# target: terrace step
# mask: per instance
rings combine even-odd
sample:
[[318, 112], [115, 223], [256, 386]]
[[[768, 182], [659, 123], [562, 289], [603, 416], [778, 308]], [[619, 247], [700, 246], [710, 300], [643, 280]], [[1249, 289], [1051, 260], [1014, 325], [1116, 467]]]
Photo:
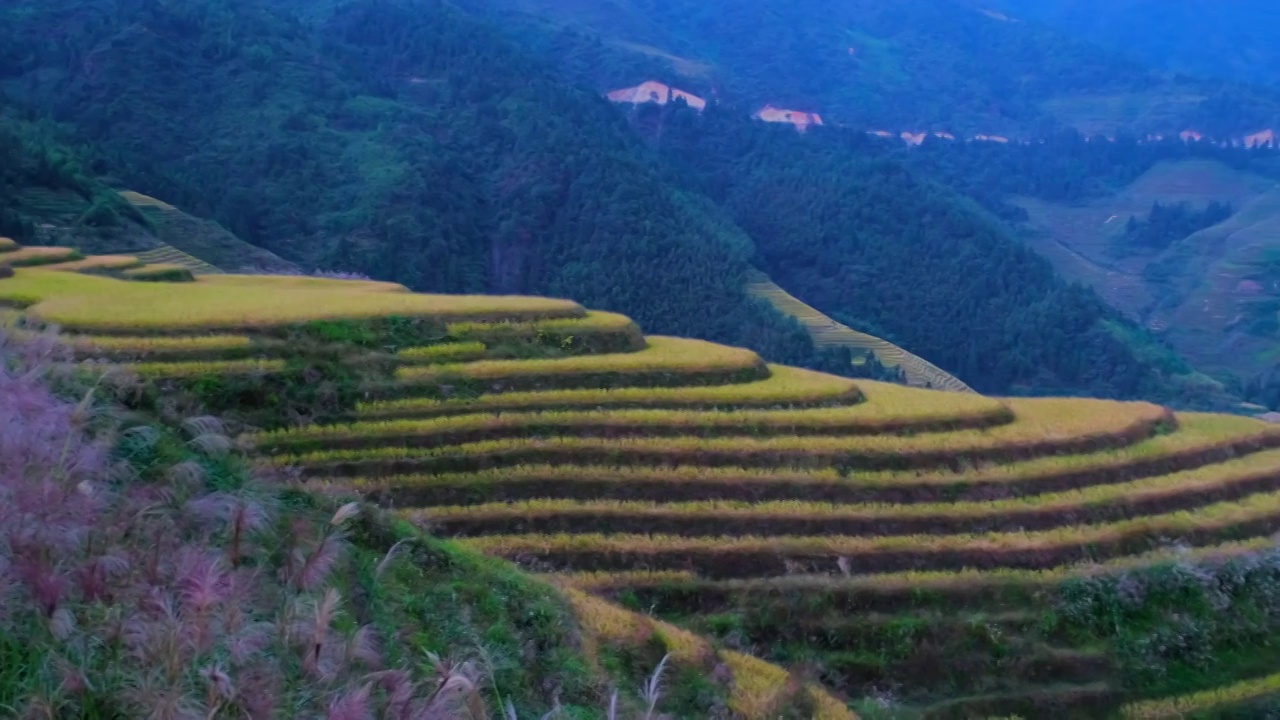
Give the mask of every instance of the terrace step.
[[245, 377], [277, 374], [285, 371], [287, 367], [286, 361], [277, 359], [245, 359], [241, 360], [225, 360], [121, 363], [115, 365], [119, 370], [137, 375], [148, 380], [179, 380], [221, 376], [228, 377]]
[[842, 408], [750, 411], [653, 410], [567, 411], [459, 415], [421, 420], [367, 421], [344, 425], [313, 426], [265, 433], [251, 438], [260, 451], [270, 453], [366, 448], [404, 445], [436, 447], [510, 438], [564, 437], [708, 437], [737, 436], [910, 435], [990, 428], [1014, 422], [1013, 412], [997, 401], [971, 402], [972, 408], [949, 410], [885, 402], [884, 395], [875, 391], [865, 403]]
[[679, 502], [715, 501], [762, 502], [794, 501], [851, 504], [976, 503], [1096, 488], [1209, 467], [1280, 447], [1280, 428], [1244, 418], [1193, 415], [1180, 415], [1178, 432], [1152, 437], [1127, 447], [1077, 455], [1056, 456], [956, 472], [899, 471], [842, 473], [833, 468], [824, 469], [669, 466], [651, 468], [602, 465], [527, 465], [453, 474], [383, 475], [350, 479], [348, 487], [366, 493], [370, 499], [398, 507], [465, 505], [556, 498], [567, 500]]
[[828, 468], [869, 470], [945, 468], [957, 469], [963, 465], [1082, 453], [1137, 444], [1159, 430], [1177, 423], [1171, 414], [1156, 406], [1144, 404], [1104, 403], [1105, 419], [1073, 413], [1074, 400], [1009, 400], [1018, 421], [988, 429], [924, 435], [916, 437], [858, 436], [694, 438], [595, 438], [561, 437], [488, 441], [442, 448], [382, 447], [354, 450], [334, 450], [273, 457], [275, 464], [299, 466], [308, 477], [335, 477], [416, 472], [461, 472], [533, 464], [581, 463], [658, 466], [696, 465], [705, 467]]
[[975, 535], [905, 536], [790, 536], [699, 538], [651, 535], [502, 535], [466, 539], [465, 545], [539, 568], [580, 571], [655, 570], [690, 570], [710, 579], [757, 578], [801, 573], [862, 574], [928, 570], [995, 569], [1045, 570], [1073, 563], [1119, 558], [1149, 551], [1172, 539], [1198, 546], [1268, 535], [1280, 528], [1280, 496], [1280, 492], [1252, 496], [1244, 500], [1211, 505], [1196, 511], [1157, 515], [1113, 523], [1072, 527], [1040, 532]]
[[901, 655], [905, 645], [934, 647], [973, 646], [975, 642], [985, 644], [1011, 637], [1035, 637], [1040, 635], [1044, 621], [1044, 614], [1026, 610], [1006, 610], [997, 612], [922, 610], [897, 613], [849, 613], [834, 611], [815, 613], [796, 608], [791, 612], [772, 607], [761, 608], [741, 607], [731, 612], [680, 617], [680, 622], [706, 635], [732, 636], [745, 645], [776, 647], [797, 643], [818, 650], [857, 649], [870, 654]]
[[714, 537], [726, 535], [846, 535], [850, 536], [971, 534], [1044, 530], [1075, 525], [1117, 522], [1149, 515], [1191, 510], [1222, 502], [1239, 500], [1256, 494], [1280, 491], [1280, 451], [1272, 450], [1196, 470], [1064, 493], [1000, 501], [898, 505], [855, 505], [814, 502], [764, 502], [710, 501], [675, 503], [557, 500], [503, 501], [482, 505], [424, 507], [409, 514], [430, 525], [435, 533], [464, 537], [517, 533], [534, 534], [646, 533], [688, 537]]
[[602, 354], [636, 352], [647, 348], [646, 340], [639, 328], [629, 317], [615, 313], [588, 311], [584, 317], [546, 320], [536, 322], [472, 323], [456, 323], [448, 325], [446, 330], [449, 337], [462, 342], [479, 342], [492, 347], [537, 344], [557, 349], [567, 354]]
[[1070, 563], [1043, 570], [1005, 569], [883, 573], [849, 577], [800, 574], [762, 578], [720, 580], [700, 577], [692, 571], [637, 570], [602, 572], [573, 572], [551, 575], [553, 581], [608, 597], [625, 596], [631, 602], [663, 615], [685, 616], [714, 613], [775, 613], [780, 615], [837, 613], [852, 616], [868, 612], [895, 613], [914, 611], [978, 611], [999, 613], [1030, 608], [1051, 600], [1050, 596], [1060, 584], [1072, 579], [1118, 574], [1137, 568], [1176, 561], [1225, 562], [1251, 554], [1275, 550], [1274, 540], [1266, 536], [1194, 547], [1173, 546], [1099, 562]]
[[1259, 712], [1264, 709], [1274, 711], [1274, 704], [1280, 696], [1280, 674], [1272, 674], [1264, 676], [1248, 678], [1230, 685], [1212, 688], [1175, 697], [1138, 701], [1123, 707], [1122, 716], [1125, 720], [1173, 720], [1189, 717], [1212, 717], [1221, 720], [1245, 720], [1270, 716]]
[[962, 697], [933, 705], [924, 709], [921, 716], [924, 720], [975, 720], [994, 717], [1051, 718], [1055, 720], [1094, 720], [1114, 716], [1122, 701], [1122, 692], [1107, 683], [1100, 682], [1084, 685], [1063, 685], [1038, 687], [1017, 691]]
[[282, 343], [268, 339], [259, 339], [244, 335], [206, 335], [161, 337], [151, 336], [101, 336], [64, 334], [59, 339], [71, 348], [78, 358], [96, 358], [120, 361], [183, 361], [206, 360], [236, 360], [274, 355], [284, 347]]
[[420, 367], [404, 367], [396, 372], [397, 386], [379, 389], [370, 387], [370, 393], [409, 395], [416, 390], [436, 394], [443, 385], [490, 392], [505, 392], [553, 389], [644, 387], [664, 387], [730, 384], [762, 379], [768, 376], [768, 368], [753, 351], [695, 340], [654, 336], [648, 339], [648, 347], [635, 352], [577, 356], [557, 359], [494, 360]]
[[195, 274], [185, 265], [174, 263], [153, 263], [123, 270], [119, 273], [122, 279], [136, 281], [176, 283], [186, 283], [195, 281]]
[[219, 268], [190, 254], [170, 245], [162, 244], [160, 247], [137, 254], [139, 260], [151, 264], [172, 264], [184, 267], [197, 275], [221, 274], [223, 271]]
[[23, 246], [8, 250], [4, 254], [4, 263], [13, 267], [31, 267], [56, 264], [79, 259], [81, 255], [75, 249], [65, 247]]
[[715, 410], [748, 409], [783, 409], [801, 407], [840, 407], [861, 402], [864, 397], [853, 380], [802, 369], [770, 365], [768, 377], [750, 382], [717, 386], [559, 390], [536, 392], [507, 392], [445, 398], [419, 397], [396, 400], [365, 402], [357, 405], [357, 416], [363, 420], [425, 418], [481, 412], [548, 411], [584, 409], [692, 409]]
[[853, 648], [843, 651], [823, 651], [812, 659], [822, 668], [819, 676], [824, 685], [840, 689], [850, 695], [864, 695], [879, 687], [900, 686], [908, 703], [969, 695], [1002, 693], [1054, 684], [1082, 685], [1105, 682], [1113, 671], [1112, 661], [1102, 653], [1079, 651], [1070, 649], [1026, 646], [1002, 648], [950, 648], [921, 647], [901, 658], [884, 658]]
[[86, 257], [82, 259], [52, 264], [44, 265], [43, 269], [67, 272], [117, 272], [136, 268], [144, 264], [136, 257], [121, 255], [101, 255]]
[[[541, 298], [419, 295], [393, 284], [309, 278], [209, 275], [177, 287], [164, 283], [129, 282], [107, 277], [23, 268], [5, 282], [0, 291], [0, 303], [22, 303], [28, 316], [37, 321], [59, 325], [65, 330], [92, 334], [157, 335], [257, 332], [285, 335], [303, 323], [362, 322], [378, 330], [391, 316], [411, 324], [431, 325], [465, 321], [532, 320], [559, 317], [581, 317], [586, 311], [574, 302]], [[112, 303], [102, 303], [102, 297], [111, 297]]]

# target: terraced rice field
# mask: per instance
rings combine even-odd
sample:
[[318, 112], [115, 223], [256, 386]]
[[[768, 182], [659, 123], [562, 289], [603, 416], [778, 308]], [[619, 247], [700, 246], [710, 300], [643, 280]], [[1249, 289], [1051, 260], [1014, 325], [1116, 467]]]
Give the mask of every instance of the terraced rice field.
[[748, 290], [752, 295], [768, 302], [781, 312], [797, 319], [806, 329], [818, 347], [845, 347], [857, 351], [873, 353], [880, 364], [887, 368], [901, 370], [907, 383], [912, 386], [957, 392], [974, 392], [965, 383], [938, 367], [898, 346], [872, 335], [854, 330], [838, 322], [788, 293], [762, 273], [757, 272], [749, 279]]
[[[343, 286], [341, 281], [298, 283], [259, 280], [231, 290], [214, 276], [182, 285], [180, 291], [165, 283], [121, 282], [115, 279], [29, 269], [20, 271], [0, 287], [0, 303], [23, 306], [29, 316], [73, 330], [109, 334], [197, 334], [248, 329], [267, 331], [301, 323], [325, 321], [369, 321], [393, 317], [441, 323], [468, 321], [583, 317], [586, 311], [574, 302], [541, 298], [470, 296], [438, 296], [368, 290], [358, 285]], [[111, 303], [103, 303], [103, 296], [110, 296]]]
[[4, 262], [14, 267], [30, 267], [44, 265], [51, 265], [78, 259], [82, 256], [72, 248], [56, 247], [24, 246], [11, 249], [4, 253]]
[[101, 256], [90, 256], [82, 259], [52, 264], [44, 266], [45, 269], [69, 272], [108, 272], [129, 270], [145, 265], [142, 261], [133, 256], [115, 255], [103, 255]]
[[[140, 256], [111, 255], [85, 256], [73, 248], [57, 247], [22, 246], [9, 238], [0, 238], [0, 252], [4, 264], [16, 267], [37, 267], [41, 269], [69, 272], [102, 274], [124, 279], [174, 282], [192, 280], [192, 271], [185, 265], [158, 262], [150, 264]], [[150, 256], [154, 253], [143, 253]]]
[[[243, 436], [264, 465], [294, 468], [309, 488], [361, 494], [471, 548], [516, 562], [562, 587], [595, 643], [660, 643], [678, 664], [733, 676], [731, 708], [746, 718], [776, 718], [780, 701], [804, 698], [814, 717], [853, 718], [840, 698], [861, 698], [890, 685], [914, 717], [1174, 717], [1273, 694], [1274, 677], [1163, 700], [1125, 698], [1105, 652], [1038, 634], [1037, 603], [1067, 580], [1142, 568], [1174, 558], [1223, 559], [1267, 549], [1280, 525], [1280, 427], [1240, 417], [1171, 412], [1157, 405], [1077, 399], [996, 399], [841, 378], [765, 363], [751, 351], [678, 338], [643, 338], [630, 320], [553, 299], [417, 296], [396, 285], [299, 278], [202, 277], [178, 286], [24, 268], [0, 283], [0, 301], [22, 309], [29, 321], [70, 325], [67, 341], [79, 357], [105, 357], [147, 379], [194, 386], [214, 379], [241, 384], [297, 372], [299, 337], [362, 376], [344, 411]], [[907, 647], [897, 632], [905, 623], [914, 630]]]
[[[158, 248], [137, 254], [138, 259], [149, 264], [161, 264], [174, 265], [187, 268], [194, 274], [199, 275], [221, 274], [223, 271], [215, 266], [169, 245], [163, 244]], [[173, 207], [161, 204], [153, 206], [171, 210]], [[156, 203], [160, 202], [152, 200]]]
[[[704, 377], [708, 366], [728, 357], [740, 368], [750, 361], [735, 352], [668, 352], [670, 339], [650, 339], [648, 349], [632, 353], [513, 363], [482, 361], [402, 368], [398, 378], [416, 388], [468, 378], [502, 383], [459, 395], [372, 400], [359, 405], [353, 421], [261, 433], [251, 439], [267, 463], [297, 467], [314, 487], [360, 491], [434, 531], [522, 565], [598, 598], [623, 599], [713, 637], [734, 617], [730, 641], [771, 661], [815, 666], [826, 685], [856, 698], [887, 682], [907, 684], [904, 693], [925, 717], [1107, 717], [1148, 707], [1124, 703], [1106, 655], [1037, 638], [1027, 602], [1070, 578], [1142, 567], [1176, 556], [1225, 558], [1265, 548], [1280, 525], [1280, 428], [1250, 419], [1193, 413], [1174, 414], [1154, 405], [1071, 399], [994, 399], [839, 378], [768, 365], [765, 378]], [[1016, 638], [997, 665], [993, 654], [954, 660], [970, 670], [950, 672], [912, 688], [919, 658], [872, 662], [858, 654], [901, 612], [930, 614], [937, 636], [951, 639], [965, 627], [952, 607], [976, 617], [997, 613]], [[596, 379], [606, 369], [660, 367], [668, 381], [652, 388], [645, 373], [619, 378], [614, 388], [579, 387], [574, 376]], [[558, 385], [528, 389], [532, 377], [555, 376]]]

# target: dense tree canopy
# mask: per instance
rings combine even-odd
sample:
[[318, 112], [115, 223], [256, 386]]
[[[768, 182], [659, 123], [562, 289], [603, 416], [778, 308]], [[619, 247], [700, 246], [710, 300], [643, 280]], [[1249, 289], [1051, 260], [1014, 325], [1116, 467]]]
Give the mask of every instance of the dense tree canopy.
[[1118, 396], [1166, 396], [1179, 393], [1156, 365], [1139, 359], [1134, 348], [1113, 330], [1125, 323], [1090, 291], [1063, 283], [1045, 260], [1009, 235], [1000, 223], [977, 206], [887, 156], [877, 143], [856, 133], [819, 129], [802, 136], [789, 129], [750, 123], [730, 113], [709, 111], [703, 116], [676, 110], [663, 119], [659, 145], [681, 169], [684, 182], [721, 202], [755, 241], [759, 263], [794, 294], [853, 326], [876, 330], [985, 391], [1048, 390]]
[[306, 264], [354, 270], [426, 290], [457, 292], [522, 292], [570, 296], [592, 306], [629, 313], [651, 332], [693, 335], [756, 347], [774, 359], [811, 365], [822, 362], [796, 324], [747, 298], [742, 282], [753, 252], [750, 240], [715, 207], [662, 182], [657, 166], [615, 111], [592, 93], [566, 87], [484, 26], [432, 0], [354, 2], [319, 9], [311, 3], [205, 0], [178, 4], [144, 0], [98, 0], [67, 10], [60, 2], [4, 12], [0, 42], [14, 60], [5, 85], [21, 102], [77, 124], [132, 186], [218, 220], [243, 238]]
[[[795, 294], [842, 321], [899, 343], [988, 392], [1078, 392], [1114, 396], [1176, 397], [1165, 368], [1138, 358], [1120, 320], [1089, 292], [1060, 282], [1047, 263], [1011, 239], [991, 215], [946, 184], [997, 210], [1007, 186], [965, 179], [979, 172], [1042, 178], [1035, 193], [1077, 198], [1142, 166], [1144, 154], [1117, 164], [1077, 137], [1064, 136], [1028, 157], [1010, 149], [924, 148], [913, 155], [856, 131], [827, 128], [800, 137], [792, 129], [752, 123], [729, 105], [700, 115], [682, 107], [621, 110], [570, 84], [492, 27], [437, 0], [358, 0], [321, 4], [291, 0], [89, 0], [72, 8], [51, 1], [0, 11], [0, 45], [6, 54], [4, 89], [33, 111], [72, 123], [99, 151], [98, 163], [130, 186], [218, 220], [243, 238], [305, 265], [357, 271], [432, 291], [531, 293], [572, 297], [588, 305], [628, 313], [651, 332], [688, 335], [754, 347], [772, 360], [851, 372], [848, 355], [818, 353], [796, 323], [748, 297], [742, 286], [754, 262]], [[896, 22], [896, 10], [868, 14], [867, 23]]]

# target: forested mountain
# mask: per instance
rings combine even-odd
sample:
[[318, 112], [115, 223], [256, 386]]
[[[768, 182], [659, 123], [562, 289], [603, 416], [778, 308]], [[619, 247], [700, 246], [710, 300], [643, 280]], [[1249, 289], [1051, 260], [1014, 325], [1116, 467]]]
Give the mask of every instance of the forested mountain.
[[1160, 143], [1121, 138], [1115, 142], [1091, 142], [1074, 133], [1060, 133], [1033, 144], [928, 142], [909, 151], [886, 143], [886, 153], [972, 197], [1009, 223], [1010, 230], [1052, 263], [1063, 278], [1091, 286], [1115, 309], [1158, 335], [1200, 369], [1247, 384], [1274, 368], [1280, 286], [1275, 283], [1273, 250], [1280, 217], [1280, 152], [1168, 139]]
[[1280, 33], [1280, 6], [1269, 0], [1232, 0], [1228, 2], [1205, 2], [1201, 0], [999, 0], [988, 4], [1003, 9], [1013, 17], [1039, 22], [1069, 34], [1094, 41], [1157, 66], [1200, 77], [1229, 79], [1280, 86], [1280, 49], [1275, 40]]
[[[357, 271], [427, 291], [514, 292], [563, 296], [633, 316], [650, 332], [690, 335], [753, 347], [774, 360], [849, 371], [848, 360], [817, 352], [798, 326], [745, 294], [745, 275], [754, 262], [797, 296], [856, 329], [885, 335], [985, 392], [1060, 392], [1163, 399], [1200, 405], [1222, 401], [1211, 387], [1187, 384], [1190, 370], [1087, 292], [1059, 281], [1048, 264], [1014, 241], [993, 214], [962, 196], [964, 158], [929, 164], [855, 130], [819, 129], [805, 136], [750, 121], [732, 105], [713, 107], [703, 116], [681, 106], [628, 113], [600, 99], [595, 88], [567, 85], [538, 55], [505, 39], [492, 26], [433, 0], [356, 0], [318, 5], [287, 0], [202, 0], [179, 4], [148, 0], [94, 0], [70, 6], [52, 1], [5, 11], [0, 29], [5, 91], [31, 111], [71, 123], [96, 150], [95, 164], [130, 187], [218, 220], [243, 238], [305, 266]], [[894, 10], [867, 14], [878, 23], [904, 20]]]
[[845, 323], [884, 335], [951, 371], [983, 391], [1079, 391], [1111, 396], [1172, 396], [1189, 391], [1176, 376], [1189, 373], [1185, 365], [1140, 360], [1128, 341], [1140, 333], [1117, 330], [1127, 324], [1092, 292], [1061, 282], [1048, 263], [1009, 234], [994, 216], [887, 155], [878, 142], [848, 131], [816, 129], [802, 136], [788, 129], [749, 122], [737, 115], [713, 108], [701, 115], [685, 110], [666, 112], [651, 108], [641, 111], [638, 124], [653, 137], [686, 183], [721, 203], [756, 242], [760, 265], [785, 287]]
[[142, 215], [84, 166], [82, 155], [66, 144], [59, 129], [48, 123], [35, 122], [9, 111], [0, 111], [0, 235], [28, 242], [37, 236], [37, 223], [46, 220], [31, 210], [23, 195], [35, 187], [51, 193], [65, 192], [79, 198], [87, 208], [74, 221], [85, 230], [108, 232], [118, 229], [130, 222], [143, 223]]
[[654, 163], [613, 108], [592, 93], [567, 88], [487, 28], [435, 2], [354, 2], [299, 14], [284, 2], [205, 0], [177, 4], [149, 0], [99, 0], [81, 3], [37, 2], [0, 10], [3, 86], [17, 102], [75, 124], [129, 186], [221, 221], [243, 238], [305, 265], [358, 271], [425, 290], [523, 292], [573, 297], [596, 307], [628, 312], [651, 331], [693, 335], [756, 347], [775, 359], [807, 364], [821, 362], [798, 326], [748, 298], [742, 286], [753, 250], [747, 236], [705, 201], [664, 184]]
[[1168, 133], [1194, 126], [1216, 133], [1244, 133], [1280, 124], [1280, 92], [1158, 74], [1139, 61], [1034, 23], [1016, 22], [967, 0], [847, 0], [838, 4], [813, 0], [602, 0], [462, 0], [467, 7], [486, 13], [513, 35], [549, 58], [574, 81], [600, 88], [626, 87], [650, 75], [707, 96], [752, 110], [766, 103], [822, 114], [827, 120], [867, 128], [1038, 136], [1062, 124], [1101, 134], [1121, 130]]

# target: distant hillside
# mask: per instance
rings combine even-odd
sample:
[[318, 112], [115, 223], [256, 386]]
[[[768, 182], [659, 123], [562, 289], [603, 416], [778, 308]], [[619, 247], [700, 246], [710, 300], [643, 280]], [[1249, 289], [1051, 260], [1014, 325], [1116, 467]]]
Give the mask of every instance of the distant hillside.
[[[1205, 397], [1184, 398], [1190, 368], [1147, 355], [1141, 348], [1149, 340], [1092, 292], [1065, 282], [994, 215], [934, 179], [947, 175], [936, 165], [928, 173], [903, 162], [926, 159], [921, 150], [882, 142], [861, 132], [815, 127], [802, 134], [787, 127], [754, 122], [729, 110], [712, 107], [701, 113], [651, 107], [634, 121], [664, 154], [685, 187], [704, 193], [731, 214], [757, 247], [756, 266], [788, 291], [833, 320], [903, 347], [984, 393], [1077, 393], [1117, 397], [1142, 397], [1201, 403]], [[1127, 327], [1133, 334], [1113, 332], [1112, 322]], [[1217, 397], [1206, 404], [1218, 407], [1227, 398]]]
[[463, 0], [463, 6], [488, 15], [574, 80], [604, 89], [628, 86], [651, 76], [671, 82], [702, 96], [756, 110], [766, 104], [820, 113], [827, 121], [865, 127], [998, 135], [1037, 135], [1059, 123], [1108, 134], [1123, 129], [1139, 132], [1175, 133], [1194, 125], [1219, 133], [1246, 133], [1280, 125], [1280, 91], [1232, 86], [1153, 71], [1148, 64], [1035, 23], [1015, 22], [968, 0], [848, 0], [844, 2], [757, 0], [609, 0]]
[[[1275, 238], [1280, 235], [1280, 184], [1274, 179], [1234, 169], [1215, 161], [1188, 160], [1160, 163], [1118, 193], [1077, 205], [1025, 198], [1014, 201], [1028, 213], [1029, 242], [1067, 277], [1090, 285], [1118, 309], [1166, 337], [1173, 347], [1202, 369], [1250, 375], [1268, 370], [1276, 363], [1280, 334], [1275, 318], [1280, 306], [1280, 276], [1273, 275]], [[1231, 217], [1210, 227], [1169, 237], [1156, 247], [1126, 241], [1127, 229], [1147, 220], [1157, 202], [1166, 208], [1183, 205], [1195, 213], [1212, 203], [1231, 208]]]
[[1040, 22], [1066, 33], [1096, 42], [1159, 67], [1202, 77], [1212, 77], [1280, 86], [1280, 46], [1275, 42], [1280, 33], [1280, 6], [1270, 0], [1232, 0], [1225, 2], [1205, 2], [1201, 0], [986, 0], [986, 6], [1000, 8], [1019, 19]]
[[819, 347], [845, 348], [864, 353], [870, 353], [879, 364], [888, 369], [902, 373], [902, 379], [906, 384], [918, 387], [959, 392], [972, 392], [971, 388], [954, 376], [904, 349], [875, 336], [857, 331], [832, 319], [789, 293], [762, 273], [756, 273], [749, 277], [749, 288], [753, 295], [766, 300], [782, 311], [798, 319], [805, 327]]

